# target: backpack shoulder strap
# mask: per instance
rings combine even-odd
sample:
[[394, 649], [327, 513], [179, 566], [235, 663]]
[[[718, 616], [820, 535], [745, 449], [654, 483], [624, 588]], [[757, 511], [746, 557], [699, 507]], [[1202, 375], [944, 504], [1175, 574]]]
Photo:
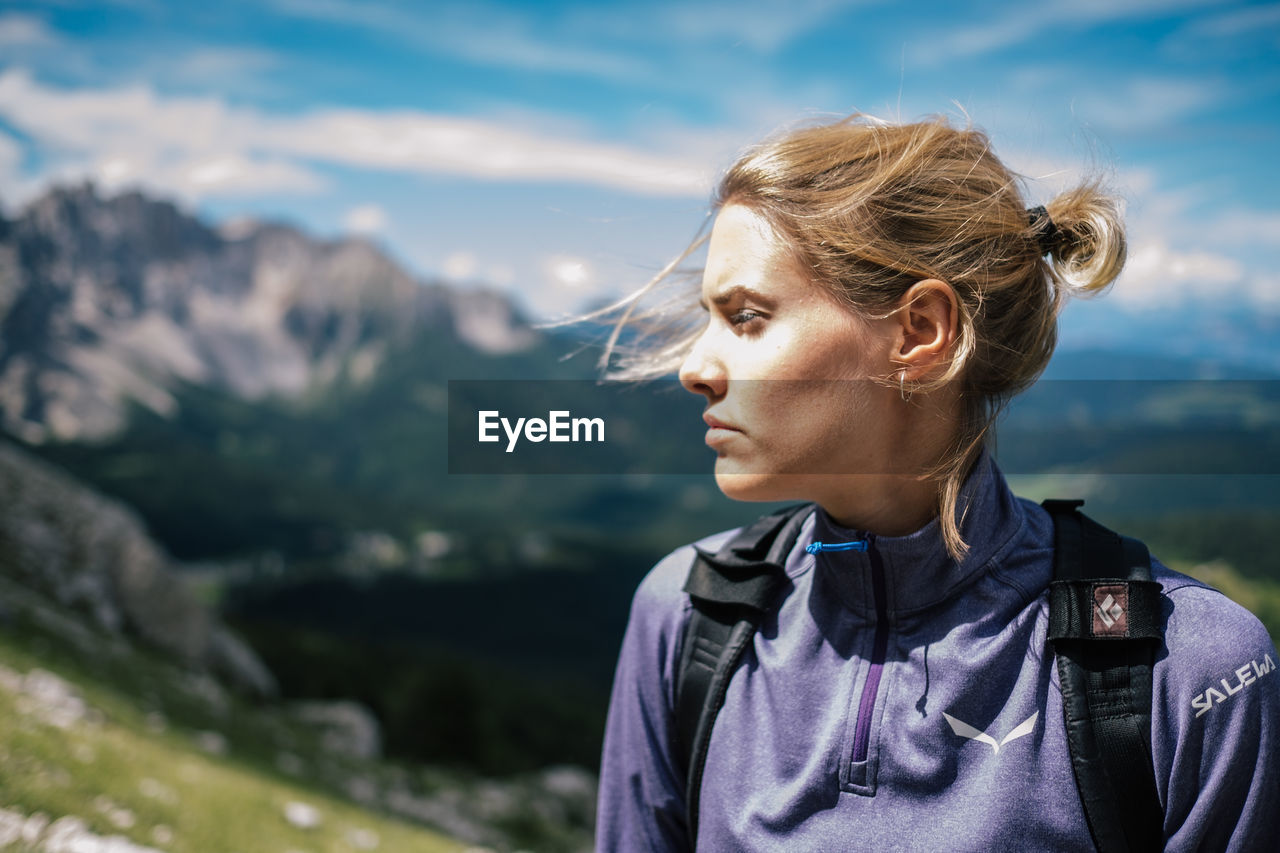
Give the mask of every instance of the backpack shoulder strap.
[[739, 532], [714, 554], [698, 550], [684, 588], [694, 607], [684, 633], [676, 690], [676, 728], [678, 752], [685, 772], [688, 831], [691, 847], [696, 845], [698, 808], [703, 771], [711, 731], [732, 675], [764, 616], [776, 606], [789, 582], [783, 566], [813, 505], [802, 503], [763, 517]]
[[1068, 741], [1076, 782], [1093, 839], [1101, 852], [1160, 850], [1163, 845], [1163, 810], [1159, 802], [1151, 753], [1152, 666], [1163, 636], [1161, 587], [1151, 579], [1149, 552], [1141, 542], [1116, 534], [1077, 511], [1083, 501], [1045, 501], [1043, 505], [1052, 515], [1055, 529], [1054, 578], [1050, 588], [1049, 637], [1057, 658]]

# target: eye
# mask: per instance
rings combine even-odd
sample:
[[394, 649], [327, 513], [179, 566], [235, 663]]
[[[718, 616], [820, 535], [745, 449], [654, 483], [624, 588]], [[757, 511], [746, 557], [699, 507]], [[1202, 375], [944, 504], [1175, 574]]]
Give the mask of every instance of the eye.
[[760, 321], [764, 319], [763, 315], [755, 311], [748, 309], [741, 309], [728, 315], [728, 320], [731, 325], [739, 328], [754, 325], [756, 321]]

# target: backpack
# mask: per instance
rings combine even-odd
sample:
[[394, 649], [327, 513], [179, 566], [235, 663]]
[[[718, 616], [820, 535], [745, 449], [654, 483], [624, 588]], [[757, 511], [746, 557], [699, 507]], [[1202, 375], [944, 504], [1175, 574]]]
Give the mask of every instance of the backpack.
[[[1142, 542], [1118, 535], [1077, 511], [1083, 500], [1046, 500], [1042, 505], [1053, 517], [1055, 530], [1054, 579], [1051, 584], [1048, 638], [1056, 656], [1073, 771], [1093, 841], [1102, 852], [1159, 850], [1163, 842], [1163, 813], [1158, 799], [1151, 753], [1152, 663], [1163, 638], [1160, 585], [1151, 579], [1149, 554]], [[698, 550], [684, 588], [693, 603], [678, 670], [675, 709], [678, 750], [685, 772], [689, 840], [696, 847], [699, 799], [708, 743], [731, 677], [764, 616], [776, 608], [790, 583], [782, 567], [814, 505], [805, 503], [764, 516], [735, 535], [714, 554]]]

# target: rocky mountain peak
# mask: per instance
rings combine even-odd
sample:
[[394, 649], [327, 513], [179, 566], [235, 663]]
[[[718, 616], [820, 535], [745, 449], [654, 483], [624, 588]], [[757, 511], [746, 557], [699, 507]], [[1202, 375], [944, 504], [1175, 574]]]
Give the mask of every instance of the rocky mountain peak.
[[135, 190], [111, 197], [102, 197], [90, 182], [70, 186], [56, 187], [31, 203], [15, 222], [17, 234], [46, 247], [71, 262], [133, 268], [155, 261], [171, 261], [195, 252], [214, 252], [219, 248], [220, 238], [196, 218], [182, 211], [170, 201], [148, 198]]
[[420, 334], [447, 334], [482, 352], [508, 352], [530, 346], [535, 336], [504, 297], [418, 281], [373, 244], [357, 238], [323, 242], [287, 225], [241, 221], [220, 231], [167, 202], [133, 192], [103, 198], [90, 183], [50, 190], [0, 229], [0, 426], [28, 440], [98, 438], [122, 427], [128, 402], [134, 401], [165, 415], [176, 408], [173, 390], [181, 383], [222, 388], [249, 399], [272, 395], [296, 396], [358, 369], [356, 379], [371, 375], [388, 350]]

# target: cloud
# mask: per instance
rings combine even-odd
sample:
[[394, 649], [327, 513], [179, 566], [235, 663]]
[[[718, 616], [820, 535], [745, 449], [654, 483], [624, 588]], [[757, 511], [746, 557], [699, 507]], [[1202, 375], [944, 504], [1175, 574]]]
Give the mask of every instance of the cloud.
[[18, 141], [0, 131], [0, 199], [9, 199], [18, 189], [20, 180], [19, 175], [19, 168], [23, 155], [22, 148]]
[[557, 286], [569, 288], [581, 288], [594, 278], [590, 267], [585, 260], [577, 257], [567, 256], [551, 256], [545, 260], [545, 270], [549, 280]]
[[44, 185], [28, 176], [23, 174], [22, 167], [26, 155], [23, 142], [0, 129], [0, 212], [7, 210], [11, 212], [17, 209], [26, 201], [39, 193]]
[[266, 187], [275, 192], [293, 192], [310, 193], [325, 188], [326, 182], [313, 173], [288, 162], [275, 159], [251, 159], [235, 154], [193, 159], [182, 163], [166, 172], [163, 182], [177, 188], [182, 195], [193, 197], [216, 195], [259, 195]]
[[1218, 81], [1199, 78], [1177, 78], [1137, 77], [1107, 91], [1086, 95], [1076, 99], [1077, 112], [1082, 118], [1112, 130], [1146, 129], [1168, 125], [1174, 120], [1181, 119], [1202, 109], [1222, 103], [1231, 87]]
[[1273, 268], [1277, 265], [1277, 250], [1280, 246], [1280, 210], [1232, 204], [1230, 197], [1224, 197], [1220, 188], [1211, 183], [1197, 183], [1175, 188], [1164, 188], [1153, 170], [1139, 170], [1133, 180], [1135, 201], [1129, 224], [1136, 243], [1163, 241], [1172, 245], [1210, 247], [1217, 251], [1227, 250], [1262, 261], [1265, 266]]
[[212, 80], [218, 81], [219, 88], [226, 90], [228, 78], [239, 80], [252, 80], [261, 73], [279, 65], [281, 61], [278, 55], [267, 50], [239, 47], [203, 48], [184, 52], [172, 62], [160, 66], [155, 73], [165, 75], [166, 79], [185, 83], [206, 84]]
[[875, 0], [795, 0], [785, 5], [767, 0], [721, 0], [711, 3], [670, 2], [603, 9], [589, 6], [564, 12], [538, 15], [489, 2], [431, 6], [425, 13], [422, 8], [345, 0], [271, 0], [271, 9], [284, 15], [354, 27], [429, 49], [434, 53], [489, 66], [559, 73], [573, 73], [633, 82], [638, 78], [659, 80], [653, 50], [701, 48], [710, 43], [744, 45], [758, 53], [772, 54], [845, 8]]
[[1164, 306], [1192, 305], [1212, 313], [1229, 306], [1247, 305], [1272, 310], [1280, 306], [1280, 275], [1275, 274], [1280, 244], [1280, 211], [1226, 204], [1219, 187], [1201, 182], [1166, 189], [1157, 171], [1133, 169], [1122, 176], [1134, 191], [1132, 206], [1126, 217], [1130, 244], [1129, 259], [1115, 289], [1115, 298], [1128, 307], [1147, 310]]
[[564, 180], [606, 186], [654, 195], [705, 196], [711, 171], [704, 166], [620, 146], [547, 136], [496, 123], [415, 112], [381, 113], [347, 110], [332, 110], [277, 124], [270, 132], [271, 144], [295, 154], [365, 168], [422, 173], [444, 173], [489, 179]]
[[[648, 40], [691, 47], [727, 42], [735, 46], [743, 45], [760, 54], [773, 54], [805, 34], [814, 31], [833, 16], [850, 7], [869, 4], [875, 0], [794, 0], [786, 4], [763, 0], [716, 0], [698, 3], [674, 2], [650, 4], [630, 15], [619, 15], [616, 7], [594, 8], [580, 13], [574, 18], [585, 32], [632, 42]], [[645, 26], [636, 26], [635, 17], [644, 15]]]
[[1182, 34], [1195, 38], [1232, 38], [1262, 33], [1270, 33], [1272, 42], [1280, 33], [1280, 5], [1260, 5], [1255, 7], [1237, 9], [1197, 21], [1186, 28]]
[[482, 263], [478, 255], [470, 250], [459, 249], [449, 253], [440, 264], [428, 264], [428, 266], [438, 268], [440, 275], [445, 279], [456, 284], [471, 285], [493, 286], [504, 289], [509, 288], [516, 282], [517, 277], [514, 268], [504, 263]]
[[442, 265], [441, 270], [444, 276], [451, 281], [462, 281], [475, 279], [479, 267], [476, 255], [472, 252], [460, 250], [452, 253], [446, 257]]
[[60, 40], [57, 36], [41, 19], [34, 16], [18, 13], [14, 13], [0, 16], [0, 47], [50, 47], [58, 44]]
[[58, 161], [61, 174], [93, 175], [111, 181], [134, 179], [197, 199], [212, 194], [264, 195], [279, 191], [312, 193], [326, 184], [315, 168], [324, 164], [412, 174], [448, 174], [495, 180], [576, 182], [659, 196], [705, 197], [712, 169], [703, 162], [615, 145], [525, 130], [512, 124], [411, 111], [385, 112], [344, 109], [320, 110], [296, 116], [278, 116], [228, 104], [214, 97], [165, 97], [148, 87], [69, 91], [41, 85], [22, 69], [0, 73], [0, 115]]
[[514, 269], [506, 264], [498, 263], [487, 267], [483, 276], [484, 280], [496, 286], [503, 288], [509, 287], [516, 282], [516, 274]]
[[1280, 246], [1280, 212], [1238, 208], [1226, 211], [1207, 223], [1200, 223], [1197, 229], [1205, 240], [1214, 244], [1238, 247], [1266, 246], [1274, 248]]
[[1004, 6], [986, 20], [975, 22], [972, 26], [955, 29], [931, 37], [920, 43], [928, 47], [919, 53], [918, 60], [930, 64], [939, 64], [948, 60], [978, 57], [1012, 46], [1027, 44], [1058, 29], [1086, 29], [1112, 21], [1128, 18], [1147, 18], [1166, 12], [1170, 13], [1203, 4], [1203, 0], [1127, 0], [1123, 3], [1112, 0], [1052, 0], [1052, 2], [1034, 3], [1018, 2]]
[[586, 300], [599, 294], [599, 281], [595, 268], [587, 259], [574, 255], [560, 253], [543, 256], [540, 262], [541, 274], [540, 281], [527, 283], [519, 296], [535, 317], [544, 318], [559, 318], [571, 315], [581, 310]]
[[272, 0], [271, 6], [277, 13], [366, 30], [407, 43], [425, 47], [436, 53], [487, 65], [550, 72], [569, 72], [616, 78], [631, 77], [649, 70], [647, 61], [597, 47], [572, 43], [561, 37], [539, 36], [528, 16], [516, 10], [489, 3], [476, 2], [450, 7], [434, 6], [427, 12], [353, 0]]
[[22, 150], [19, 142], [0, 130], [0, 174], [16, 171], [22, 159]]
[[1234, 258], [1206, 251], [1184, 251], [1172, 249], [1165, 242], [1153, 241], [1136, 245], [1131, 249], [1126, 266], [1113, 291], [1115, 300], [1131, 307], [1143, 307], [1152, 310], [1177, 306], [1190, 302], [1224, 303], [1242, 296], [1256, 296], [1246, 283], [1245, 268]]
[[381, 206], [374, 204], [363, 204], [349, 209], [344, 216], [343, 221], [344, 228], [353, 233], [365, 235], [372, 235], [384, 231], [390, 221], [386, 212]]

